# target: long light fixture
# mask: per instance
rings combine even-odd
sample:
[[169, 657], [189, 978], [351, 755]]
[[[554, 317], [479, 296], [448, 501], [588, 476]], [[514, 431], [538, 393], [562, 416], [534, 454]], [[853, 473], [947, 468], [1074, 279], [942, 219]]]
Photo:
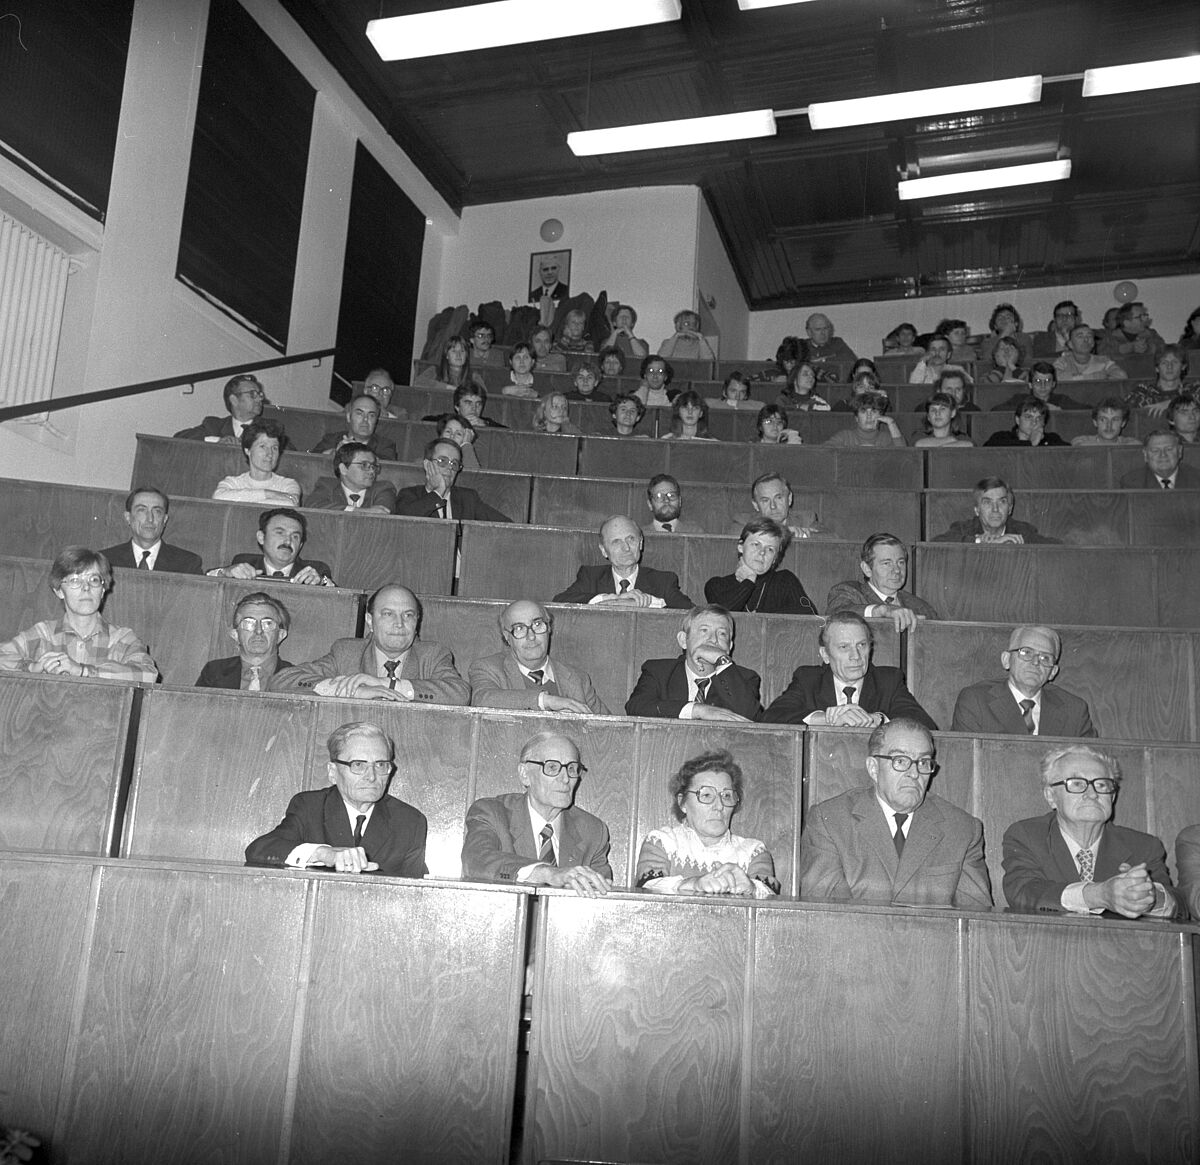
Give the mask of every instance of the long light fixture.
[[567, 145], [578, 156], [587, 156], [683, 146], [722, 141], [772, 136], [776, 133], [775, 115], [770, 109], [747, 112], [572, 132], [567, 135]]
[[1082, 95], [1086, 98], [1112, 94], [1200, 83], [1200, 55], [1188, 56], [1126, 65], [1089, 69], [1084, 72]]
[[793, 4], [811, 2], [811, 0], [738, 0], [738, 6], [740, 10], [745, 11], [775, 7]]
[[561, 38], [680, 20], [682, 0], [607, 0], [589, 4], [578, 0], [494, 0], [488, 3], [372, 20], [367, 23], [366, 34], [383, 61], [402, 60]]
[[1036, 103], [1041, 98], [1042, 76], [1034, 75], [1003, 80], [902, 92], [849, 100], [812, 103], [807, 107], [810, 126], [816, 130], [929, 117], [1003, 106]]
[[901, 201], [969, 192], [1068, 179], [1071, 173], [1071, 160], [1066, 159], [1057, 161], [1027, 164], [904, 180], [898, 182], [898, 196]]

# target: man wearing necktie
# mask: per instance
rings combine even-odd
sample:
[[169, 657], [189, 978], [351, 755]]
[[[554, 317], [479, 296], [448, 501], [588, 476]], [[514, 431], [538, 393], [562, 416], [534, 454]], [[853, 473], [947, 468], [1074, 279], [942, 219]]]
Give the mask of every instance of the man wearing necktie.
[[1127, 489], [1200, 489], [1200, 469], [1182, 464], [1185, 453], [1185, 445], [1178, 433], [1165, 429], [1158, 429], [1148, 433], [1143, 442], [1143, 457], [1146, 464], [1141, 468], [1127, 473], [1120, 478], [1120, 487]]
[[426, 484], [406, 487], [397, 491], [394, 513], [403, 516], [428, 517], [469, 521], [510, 522], [508, 517], [483, 501], [475, 491], [455, 484], [462, 467], [462, 451], [456, 443], [444, 437], [432, 440], [425, 447], [422, 465]]
[[1042, 795], [1052, 811], [1047, 815], [1016, 822], [1008, 828], [1003, 839], [1004, 892], [1010, 909], [1097, 914], [1111, 912], [1126, 918], [1154, 917], [1166, 919], [1187, 918], [1187, 910], [1182, 897], [1172, 886], [1162, 841], [1152, 835], [1111, 823], [1121, 773], [1114, 758], [1088, 745], [1074, 744], [1052, 750], [1043, 757], [1040, 766]]
[[827, 613], [832, 614], [848, 611], [869, 618], [877, 617], [890, 618], [897, 632], [910, 631], [917, 629], [919, 619], [939, 619], [936, 610], [928, 603], [903, 587], [907, 579], [909, 555], [902, 541], [893, 534], [881, 532], [872, 535], [865, 541], [860, 556], [861, 579], [839, 582], [830, 590], [827, 600]]
[[264, 511], [259, 516], [257, 538], [262, 554], [240, 553], [234, 557], [232, 564], [207, 571], [210, 576], [249, 580], [261, 578], [304, 585], [334, 586], [331, 569], [326, 563], [315, 560], [305, 561], [299, 556], [307, 537], [307, 523], [302, 513], [288, 506]]
[[378, 480], [380, 467], [378, 457], [368, 446], [357, 442], [345, 442], [334, 453], [334, 477], [320, 477], [304, 504], [306, 508], [350, 512], [368, 512], [390, 514], [395, 503], [396, 489], [391, 482]]
[[587, 770], [581, 761], [579, 749], [570, 738], [548, 730], [528, 739], [521, 751], [516, 774], [525, 791], [476, 800], [468, 810], [462, 852], [463, 877], [470, 880], [512, 882], [571, 889], [580, 896], [593, 897], [605, 894], [613, 885], [609, 859], [610, 835], [603, 821], [573, 804], [577, 789]]
[[914, 906], [952, 906], [964, 909], [989, 910], [992, 904], [990, 883], [983, 855], [983, 823], [927, 790], [937, 769], [935, 743], [927, 727], [911, 719], [898, 718], [875, 728], [867, 743], [869, 785], [850, 790], [809, 808], [800, 843], [800, 896], [805, 899], [854, 900]]
[[170, 500], [164, 492], [151, 488], [136, 488], [126, 497], [124, 519], [130, 531], [131, 539], [102, 551], [110, 566], [194, 574], [202, 574], [201, 558], [192, 552], [164, 542], [162, 538], [169, 519]]
[[647, 489], [647, 504], [652, 516], [652, 522], [644, 527], [644, 534], [703, 533], [699, 523], [682, 518], [682, 491], [678, 481], [670, 474], [658, 474], [650, 479]]
[[673, 572], [657, 570], [641, 565], [644, 542], [643, 533], [631, 519], [622, 515], [614, 515], [604, 522], [599, 533], [599, 551], [606, 562], [602, 565], [580, 565], [574, 583], [553, 598], [553, 602], [576, 603], [631, 608], [641, 607], [690, 609], [694, 604], [680, 589], [677, 575]]
[[279, 646], [289, 633], [290, 615], [284, 604], [262, 591], [244, 595], [235, 606], [228, 634], [238, 646], [238, 655], [207, 661], [196, 682], [196, 686], [251, 691], [266, 690], [270, 680], [279, 669], [294, 666], [288, 661], [280, 658]]
[[293, 795], [282, 822], [247, 846], [245, 854], [248, 865], [322, 866], [346, 873], [378, 872], [392, 876], [424, 878], [427, 819], [418, 809], [387, 793], [395, 771], [393, 742], [378, 726], [363, 721], [340, 725], [328, 738], [327, 776], [331, 784], [328, 788]]

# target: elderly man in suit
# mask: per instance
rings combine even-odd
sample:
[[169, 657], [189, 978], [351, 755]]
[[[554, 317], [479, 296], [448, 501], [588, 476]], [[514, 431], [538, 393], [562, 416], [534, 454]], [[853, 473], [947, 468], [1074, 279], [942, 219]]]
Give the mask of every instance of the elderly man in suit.
[[231, 565], [215, 568], [207, 572], [209, 576], [248, 580], [260, 578], [303, 585], [335, 586], [329, 565], [319, 560], [306, 561], [299, 556], [307, 539], [307, 521], [302, 513], [289, 507], [278, 507], [260, 512], [256, 537], [261, 554], [243, 553], [236, 554]]
[[806, 899], [845, 900], [854, 899], [910, 906], [946, 906], [985, 910], [992, 906], [989, 880], [983, 854], [983, 823], [927, 790], [936, 768], [934, 740], [924, 725], [903, 717], [877, 727], [869, 737], [866, 766], [871, 783], [817, 804], [810, 808], [800, 842], [800, 895]]
[[1071, 693], [1049, 685], [1059, 672], [1058, 661], [1061, 655], [1061, 637], [1053, 628], [1042, 626], [1019, 626], [1012, 632], [1007, 650], [1001, 653], [1000, 661], [1009, 678], [980, 682], [965, 688], [958, 694], [951, 727], [953, 731], [1057, 736], [1094, 737], [1099, 735], [1091, 720], [1087, 702]]
[[253, 840], [246, 849], [246, 860], [249, 865], [321, 866], [347, 873], [377, 872], [394, 876], [420, 878], [426, 874], [425, 855], [427, 820], [420, 811], [398, 798], [386, 795], [395, 769], [393, 742], [378, 726], [365, 722], [341, 724], [327, 739], [329, 788], [298, 793], [292, 798], [282, 821], [271, 831]]
[[397, 491], [393, 512], [398, 515], [509, 523], [509, 518], [483, 501], [475, 491], [454, 485], [462, 466], [462, 451], [456, 443], [446, 438], [437, 438], [426, 445], [422, 464], [426, 480], [424, 485], [406, 487]]
[[164, 492], [154, 488], [138, 487], [128, 494], [125, 503], [124, 519], [131, 532], [131, 540], [108, 548], [102, 551], [111, 566], [194, 574], [203, 574], [201, 558], [193, 552], [165, 543], [162, 539], [169, 517], [170, 500]]
[[174, 438], [240, 445], [243, 430], [261, 416], [265, 402], [265, 391], [260, 381], [253, 374], [236, 374], [223, 387], [223, 399], [228, 413], [226, 417], [206, 416], [199, 425], [176, 432]]
[[1049, 751], [1040, 764], [1043, 797], [1051, 808], [1050, 814], [1013, 823], [1003, 837], [1004, 892], [1010, 908], [1031, 911], [1085, 913], [1113, 912], [1127, 918], [1152, 917], [1170, 919], [1187, 917], [1182, 897], [1172, 886], [1162, 842], [1157, 837], [1110, 823], [1121, 775], [1114, 758], [1088, 745], [1075, 744]]
[[674, 659], [652, 659], [644, 662], [637, 683], [626, 704], [627, 715], [698, 720], [753, 721], [761, 717], [760, 678], [757, 673], [732, 662], [735, 629], [733, 616], [722, 606], [694, 607], [684, 618], [676, 639], [683, 653]]
[[888, 720], [906, 717], [936, 731], [937, 725], [909, 691], [899, 668], [871, 664], [872, 632], [863, 617], [848, 612], [829, 616], [819, 634], [819, 654], [824, 664], [797, 667], [787, 688], [767, 709], [762, 718], [765, 722], [850, 727], [877, 727]]
[[395, 504], [396, 488], [389, 481], [378, 482], [379, 458], [367, 445], [356, 442], [345, 442], [334, 452], [334, 477], [320, 477], [305, 504], [307, 508], [352, 512], [370, 512], [391, 514]]
[[1144, 466], [1123, 475], [1120, 479], [1121, 489], [1185, 489], [1200, 488], [1200, 469], [1182, 464], [1185, 450], [1184, 444], [1178, 433], [1163, 428], [1147, 434], [1143, 442]]
[[472, 691], [471, 703], [475, 706], [607, 715], [608, 710], [595, 691], [589, 676], [558, 659], [550, 660], [553, 616], [534, 601], [518, 600], [502, 610], [499, 616], [500, 633], [506, 650], [477, 659], [471, 665], [468, 678]]
[[456, 669], [451, 652], [439, 644], [418, 642], [422, 611], [416, 595], [400, 584], [387, 584], [370, 596], [365, 623], [368, 634], [365, 639], [345, 638], [335, 641], [327, 654], [314, 661], [277, 672], [270, 684], [270, 690], [309, 692], [320, 696], [467, 705], [471, 691]]
[[345, 430], [326, 433], [310, 451], [320, 454], [336, 450], [348, 442], [366, 445], [379, 459], [393, 461], [398, 459], [395, 443], [377, 432], [382, 406], [375, 397], [364, 392], [354, 397], [346, 407], [345, 412], [346, 426]]
[[579, 895], [593, 897], [607, 893], [612, 884], [609, 831], [601, 820], [572, 804], [580, 780], [587, 770], [582, 764], [578, 747], [570, 738], [548, 730], [531, 737], [522, 748], [517, 770], [524, 792], [479, 799], [468, 809], [462, 855], [463, 876], [471, 881], [512, 882], [572, 889]]
[[599, 530], [599, 550], [607, 565], [582, 565], [570, 587], [554, 597], [554, 602], [575, 603], [633, 608], [640, 607], [690, 609], [694, 604], [680, 589], [676, 573], [656, 570], [641, 565], [644, 542], [643, 533], [631, 519], [617, 515], [609, 518]]
[[882, 532], [871, 535], [863, 545], [860, 558], [863, 579], [839, 582], [831, 589], [827, 601], [827, 614], [848, 612], [865, 617], [890, 617], [897, 632], [914, 630], [921, 618], [938, 619], [937, 611], [928, 603], [903, 588], [907, 579], [908, 553], [902, 541], [893, 534]]
[[255, 691], [265, 690], [270, 680], [279, 669], [295, 666], [279, 656], [279, 645], [287, 638], [290, 626], [290, 614], [284, 604], [264, 592], [253, 592], [243, 596], [235, 606], [228, 635], [238, 646], [238, 655], [207, 661], [194, 686]]

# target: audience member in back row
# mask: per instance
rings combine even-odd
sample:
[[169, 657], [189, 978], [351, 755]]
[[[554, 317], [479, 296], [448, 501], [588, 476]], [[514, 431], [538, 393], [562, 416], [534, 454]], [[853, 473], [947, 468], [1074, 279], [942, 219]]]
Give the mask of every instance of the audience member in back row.
[[223, 477], [212, 494], [214, 500], [266, 505], [279, 504], [298, 506], [301, 500], [301, 487], [295, 480], [275, 473], [286, 437], [278, 422], [257, 420], [246, 426], [242, 433], [241, 444], [249, 469], [241, 475]]
[[677, 533], [698, 534], [704, 532], [698, 523], [682, 518], [683, 496], [679, 482], [672, 476], [664, 473], [656, 475], [650, 479], [646, 490], [647, 504], [653, 520], [642, 528], [645, 534], [668, 534]]
[[1029, 365], [1033, 358], [1033, 339], [1023, 332], [1021, 316], [1015, 307], [1008, 303], [1000, 303], [994, 308], [989, 323], [990, 334], [981, 343], [978, 356], [980, 363], [986, 366], [992, 364], [996, 349], [1004, 342], [1012, 343], [1018, 354], [1018, 364]]
[[813, 313], [807, 318], [805, 326], [807, 341], [805, 359], [810, 363], [816, 365], [844, 361], [852, 362], [856, 357], [854, 352], [844, 340], [834, 334], [834, 325], [824, 313]]
[[380, 419], [391, 420], [407, 419], [407, 410], [402, 408], [392, 409], [390, 405], [395, 386], [392, 376], [386, 369], [379, 367], [369, 371], [364, 379], [363, 394], [376, 399], [380, 407]]
[[367, 445], [356, 442], [348, 442], [341, 445], [333, 455], [334, 477], [320, 477], [305, 504], [307, 508], [351, 512], [370, 512], [391, 514], [395, 503], [396, 489], [389, 481], [378, 482], [379, 458]]
[[968, 383], [971, 379], [963, 366], [949, 362], [953, 348], [951, 341], [946, 336], [933, 336], [928, 343], [928, 350], [924, 358], [916, 364], [909, 377], [909, 384], [937, 384], [944, 372], [953, 371], [960, 373]]
[[460, 336], [452, 336], [446, 340], [436, 365], [422, 369], [413, 382], [418, 386], [430, 385], [450, 388], [456, 390], [470, 386], [483, 389], [483, 379], [480, 373], [472, 370], [470, 352], [466, 341]]
[[475, 491], [454, 484], [462, 467], [462, 454], [458, 444], [446, 438], [435, 438], [426, 445], [422, 464], [426, 480], [424, 485], [406, 487], [397, 491], [394, 513], [408, 516], [509, 523], [509, 518], [483, 501]]
[[176, 432], [173, 436], [183, 439], [234, 444], [240, 443], [244, 428], [261, 416], [265, 400], [265, 392], [260, 382], [252, 374], [239, 374], [230, 379], [223, 388], [223, 399], [229, 415], [222, 417], [208, 416], [197, 426]]
[[101, 551], [111, 566], [194, 574], [203, 574], [200, 557], [190, 551], [166, 543], [161, 539], [169, 519], [170, 500], [166, 494], [154, 488], [139, 487], [130, 492], [125, 501], [124, 519], [131, 533], [131, 540]]
[[1056, 433], [1045, 431], [1051, 413], [1049, 407], [1035, 396], [1027, 396], [1020, 399], [1014, 410], [1014, 428], [993, 433], [984, 443], [985, 447], [1027, 447], [1031, 448], [1064, 447], [1069, 443]]
[[560, 658], [550, 659], [554, 617], [540, 604], [527, 600], [519, 600], [504, 607], [499, 616], [499, 630], [505, 650], [473, 660], [469, 672], [472, 705], [496, 708], [539, 710], [546, 712], [607, 715], [609, 711], [596, 693], [589, 675], [567, 664]]
[[609, 404], [613, 399], [610, 394], [600, 389], [603, 378], [598, 365], [589, 362], [578, 365], [574, 373], [571, 390], [565, 394], [567, 401], [600, 403]]
[[1172, 431], [1178, 435], [1184, 444], [1200, 444], [1200, 398], [1190, 394], [1181, 394], [1168, 404], [1167, 413], [1168, 422]]
[[601, 349], [596, 358], [602, 377], [612, 379], [620, 379], [625, 373], [625, 358], [618, 348], [608, 346]]
[[756, 417], [756, 425], [758, 436], [758, 443], [771, 445], [776, 444], [802, 445], [802, 438], [798, 430], [788, 427], [789, 419], [785, 410], [777, 404], [770, 404], [762, 407]]
[[63, 606], [60, 618], [41, 621], [0, 645], [0, 671], [17, 671], [41, 674], [155, 683], [160, 673], [146, 646], [131, 629], [110, 624], [100, 611], [113, 582], [111, 568], [104, 555], [80, 546], [69, 546], [51, 562], [48, 585]]
[[1136, 301], [1120, 305], [1117, 314], [1117, 326], [1106, 335], [1100, 349], [1103, 356], [1120, 357], [1148, 356], [1155, 360], [1164, 348], [1164, 339], [1152, 326], [1152, 317], [1142, 302]]
[[645, 341], [637, 338], [634, 334], [637, 318], [637, 313], [631, 306], [617, 304], [613, 310], [611, 320], [612, 329], [608, 342], [626, 357], [641, 359], [649, 354], [649, 346]]
[[992, 903], [990, 883], [984, 859], [982, 822], [927, 790], [937, 767], [934, 741], [923, 722], [899, 718], [875, 728], [867, 743], [866, 768], [871, 783], [814, 805], [807, 815], [800, 842], [800, 896], [806, 900], [859, 901], [915, 906], [950, 906], [966, 909], [990, 910]]
[[1011, 518], [1016, 496], [1006, 482], [997, 476], [981, 479], [975, 486], [974, 517], [953, 523], [946, 531], [933, 538], [932, 542], [958, 542], [982, 544], [1058, 544], [1059, 540], [1039, 534], [1035, 526]]
[[883, 392], [866, 392], [853, 399], [856, 426], [834, 434], [824, 444], [829, 447], [852, 449], [880, 449], [906, 446], [906, 442], [893, 418], [886, 415], [889, 407], [889, 398]]
[[1038, 358], [1054, 358], [1066, 351], [1069, 345], [1070, 332], [1080, 320], [1078, 307], [1072, 300], [1064, 300], [1055, 305], [1052, 317], [1045, 332], [1037, 333], [1033, 339], [1033, 357]]
[[543, 372], [565, 372], [567, 368], [565, 354], [553, 350], [553, 335], [549, 327], [542, 326], [534, 330], [530, 337], [530, 343], [537, 362], [538, 369]]
[[609, 405], [609, 413], [616, 436], [648, 439], [648, 434], [634, 432], [646, 414], [646, 407], [638, 397], [628, 394], [619, 394]]
[[639, 371], [641, 381], [632, 394], [647, 407], [669, 406], [675, 394], [668, 389], [674, 375], [673, 367], [660, 356], [648, 356], [642, 361]]
[[475, 447], [477, 434], [472, 425], [456, 412], [437, 415], [435, 420], [437, 437], [446, 438], [458, 445], [463, 459], [463, 468], [469, 471], [482, 469]]
[[1052, 413], [1066, 409], [1083, 409], [1087, 406], [1057, 391], [1057, 375], [1053, 364], [1045, 362], [1038, 362], [1031, 368], [1028, 388], [1017, 392], [1003, 402], [994, 406], [990, 411], [999, 412], [1011, 409], [1016, 410], [1031, 396], [1043, 402]]
[[694, 603], [680, 590], [677, 575], [673, 572], [657, 570], [640, 565], [644, 544], [642, 532], [632, 520], [615, 514], [603, 523], [599, 533], [599, 550], [606, 563], [601, 565], [581, 565], [572, 584], [554, 597], [553, 602], [575, 603], [635, 608], [642, 607], [689, 609]]
[[900, 668], [871, 664], [873, 636], [868, 623], [856, 614], [844, 613], [828, 616], [819, 634], [819, 652], [823, 665], [797, 667], [787, 689], [768, 707], [762, 719], [766, 722], [844, 727], [874, 727], [892, 718], [909, 717], [935, 731], [938, 727], [906, 687]]
[[1070, 441], [1072, 446], [1097, 446], [1138, 445], [1142, 443], [1135, 438], [1121, 435], [1129, 420], [1130, 410], [1119, 397], [1107, 397], [1094, 407], [1091, 413], [1095, 433], [1077, 436]]
[[913, 446], [917, 448], [939, 448], [972, 447], [974, 443], [963, 432], [957, 419], [959, 411], [953, 397], [946, 393], [934, 392], [924, 404], [925, 419], [923, 425], [923, 433], [914, 433]]
[[969, 397], [969, 378], [962, 370], [950, 368], [939, 375], [933, 385], [935, 394], [946, 394], [953, 400], [959, 413], [977, 413], [981, 410]]
[[893, 534], [881, 532], [871, 535], [864, 543], [859, 557], [863, 579], [839, 582], [831, 588], [827, 600], [827, 615], [850, 613], [864, 618], [879, 617], [890, 618], [897, 632], [915, 630], [920, 618], [939, 619], [936, 610], [926, 601], [903, 589], [906, 581], [909, 556], [903, 542]]
[[365, 445], [381, 460], [395, 461], [399, 459], [394, 442], [378, 433], [377, 429], [381, 411], [380, 403], [373, 396], [363, 393], [353, 398], [345, 408], [346, 429], [326, 433], [311, 449], [311, 453], [322, 454], [338, 450], [344, 443], [355, 442]]
[[386, 584], [370, 597], [365, 622], [367, 638], [344, 638], [334, 641], [329, 652], [316, 660], [278, 672], [270, 683], [271, 690], [310, 692], [320, 696], [467, 705], [471, 690], [455, 668], [452, 654], [439, 644], [418, 642], [422, 611], [419, 601], [409, 589], [398, 584]]
[[580, 436], [582, 431], [569, 417], [569, 405], [565, 394], [558, 391], [551, 391], [540, 401], [533, 411], [531, 427], [534, 431], [551, 435]]
[[711, 408], [737, 410], [754, 413], [763, 407], [763, 401], [751, 398], [749, 383], [745, 372], [735, 371], [724, 379], [721, 395], [717, 397], [707, 397], [704, 402]]
[[787, 530], [771, 519], [760, 517], [749, 522], [742, 528], [737, 547], [737, 566], [733, 574], [710, 578], [704, 586], [707, 601], [733, 611], [814, 615], [818, 613], [799, 580], [790, 570], [778, 568], [778, 564], [790, 540]]
[[1154, 381], [1141, 381], [1126, 395], [1126, 403], [1133, 407], [1143, 407], [1150, 415], [1162, 415], [1181, 394], [1193, 392], [1200, 388], [1200, 381], [1184, 378], [1189, 366], [1185, 350], [1178, 345], [1170, 344], [1164, 347], [1156, 362], [1156, 375]]
[[387, 794], [395, 772], [393, 741], [379, 727], [366, 721], [342, 724], [328, 737], [327, 777], [332, 783], [328, 788], [297, 793], [290, 801], [284, 818], [274, 829], [251, 842], [245, 851], [248, 865], [325, 866], [343, 873], [379, 872], [386, 875], [421, 879], [426, 874], [425, 853], [428, 821], [414, 806]]
[[1120, 770], [1112, 756], [1086, 745], [1072, 745], [1047, 752], [1040, 764], [1043, 797], [1051, 808], [1050, 814], [1017, 822], [1007, 829], [1003, 839], [1004, 891], [1010, 910], [1103, 914], [1108, 911], [1130, 919], [1148, 917], [1170, 919], [1188, 917], [1183, 896], [1173, 889], [1161, 840], [1151, 835], [1110, 823], [1120, 781]]
[[1058, 675], [1062, 644], [1058, 632], [1046, 626], [1019, 626], [1012, 631], [1007, 648], [999, 657], [1008, 678], [977, 683], [964, 688], [957, 696], [951, 730], [962, 732], [1085, 737], [1096, 737], [1098, 733], [1091, 720], [1087, 702], [1069, 692], [1049, 685]]
[[243, 596], [234, 608], [228, 635], [238, 646], [238, 655], [207, 661], [195, 683], [197, 687], [258, 691], [266, 689], [270, 680], [279, 669], [295, 666], [279, 656], [280, 643], [289, 635], [290, 615], [283, 603], [264, 592], [253, 592]]
[[631, 716], [692, 720], [753, 721], [761, 717], [760, 680], [758, 674], [733, 662], [735, 625], [732, 615], [719, 605], [694, 607], [685, 615], [676, 638], [682, 654], [674, 658], [645, 660], [638, 680], [625, 706], [626, 713]]
[[708, 341], [701, 332], [701, 322], [698, 313], [690, 310], [677, 312], [673, 319], [674, 334], [663, 341], [658, 352], [658, 356], [680, 360], [716, 360], [716, 356]]
[[534, 383], [533, 373], [537, 362], [530, 345], [524, 341], [514, 345], [508, 356], [509, 374], [508, 381], [501, 390], [504, 395], [527, 399], [538, 399], [538, 393]]
[[788, 374], [786, 381], [775, 402], [779, 408], [801, 411], [824, 412], [831, 411], [831, 406], [827, 400], [815, 392], [817, 377], [814, 367], [807, 360], [793, 363]]
[[230, 565], [211, 569], [208, 575], [248, 580], [261, 578], [304, 585], [335, 586], [330, 567], [318, 560], [306, 561], [299, 557], [307, 538], [307, 522], [303, 514], [289, 508], [273, 508], [259, 514], [256, 538], [262, 553], [238, 553]]
[[1095, 354], [1095, 334], [1090, 326], [1079, 322], [1072, 328], [1067, 349], [1053, 364], [1060, 380], [1083, 380], [1126, 379], [1126, 372], [1106, 356]]
[[708, 430], [708, 406], [700, 394], [693, 390], [685, 390], [676, 395], [672, 404], [672, 418], [669, 432], [663, 434], [662, 439], [715, 441]]
[[468, 324], [470, 339], [470, 364], [475, 370], [487, 367], [502, 368], [506, 362], [503, 352], [493, 347], [495, 340], [495, 331], [492, 325], [483, 319], [475, 319]]
[[819, 524], [819, 517], [816, 512], [804, 510], [793, 510], [794, 496], [789, 482], [781, 473], [767, 472], [754, 479], [750, 491], [752, 513], [735, 516], [730, 533], [740, 535], [746, 524], [760, 518], [768, 518], [780, 525], [791, 538], [806, 539], [830, 533]]
[[1185, 453], [1184, 445], [1177, 433], [1160, 429], [1147, 434], [1143, 442], [1144, 467], [1126, 473], [1120, 479], [1120, 487], [1124, 489], [1187, 489], [1200, 488], [1200, 469], [1181, 464]]

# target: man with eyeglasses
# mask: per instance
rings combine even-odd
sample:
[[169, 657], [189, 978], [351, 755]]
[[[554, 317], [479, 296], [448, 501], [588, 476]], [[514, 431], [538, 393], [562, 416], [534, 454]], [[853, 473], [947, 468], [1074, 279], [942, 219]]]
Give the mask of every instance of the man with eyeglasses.
[[703, 533], [700, 524], [682, 518], [682, 492], [678, 481], [669, 474], [658, 474], [650, 479], [647, 489], [647, 504], [652, 516], [652, 522], [643, 527], [644, 534]]
[[1062, 638], [1053, 628], [1042, 626], [1019, 626], [1012, 632], [1007, 649], [1000, 654], [1001, 665], [1008, 674], [1007, 678], [981, 682], [965, 687], [957, 697], [951, 729], [957, 732], [1078, 737], [1091, 738], [1100, 735], [1091, 720], [1088, 704], [1079, 697], [1050, 684], [1058, 674]]
[[871, 782], [810, 807], [800, 842], [800, 897], [809, 900], [859, 900], [883, 904], [989, 910], [992, 905], [989, 877], [984, 860], [982, 822], [927, 790], [937, 769], [935, 745], [929, 729], [912, 719], [898, 718], [876, 728], [868, 738], [866, 767]]
[[1121, 489], [1189, 489], [1200, 488], [1200, 469], [1182, 464], [1185, 448], [1180, 436], [1176, 433], [1165, 429], [1158, 429], [1148, 434], [1143, 440], [1143, 452], [1144, 466], [1121, 476], [1119, 483]]
[[511, 519], [484, 502], [474, 490], [454, 485], [462, 467], [462, 451], [456, 443], [446, 438], [436, 438], [425, 446], [423, 464], [425, 484], [398, 489], [393, 512], [397, 515], [508, 523]]
[[356, 442], [345, 442], [334, 453], [334, 477], [320, 477], [305, 503], [305, 508], [351, 512], [367, 512], [391, 514], [397, 491], [390, 481], [378, 481], [379, 461], [377, 456], [367, 445]]
[[271, 677], [281, 668], [295, 666], [288, 661], [280, 658], [279, 646], [289, 633], [290, 615], [283, 603], [263, 592], [253, 592], [243, 596], [235, 606], [228, 635], [238, 646], [238, 655], [209, 661], [204, 666], [194, 686], [250, 691], [265, 690]]
[[300, 554], [307, 539], [307, 521], [301, 513], [289, 507], [280, 507], [260, 512], [256, 537], [261, 554], [243, 553], [236, 554], [231, 565], [215, 568], [207, 572], [209, 576], [248, 580], [262, 579], [306, 585], [335, 586], [330, 567], [322, 561], [301, 559]]
[[468, 676], [474, 706], [604, 715], [609, 711], [596, 693], [589, 676], [558, 659], [550, 660], [553, 616], [534, 601], [520, 600], [505, 607], [499, 615], [499, 628], [506, 650], [477, 659], [471, 665]]
[[419, 879], [425, 876], [426, 818], [417, 808], [387, 793], [395, 770], [393, 742], [378, 726], [367, 722], [353, 722], [341, 725], [329, 736], [327, 772], [331, 787], [295, 794], [289, 803], [284, 818], [274, 829], [250, 842], [245, 851], [247, 865], [306, 867], [323, 866], [344, 873], [378, 872], [386, 875]]
[[256, 377], [250, 374], [240, 374], [231, 378], [224, 386], [223, 397], [228, 413], [226, 417], [206, 416], [199, 425], [176, 432], [174, 438], [239, 445], [245, 427], [261, 416], [265, 402], [265, 390]]
[[112, 570], [104, 555], [80, 546], [68, 547], [55, 558], [49, 572], [49, 586], [64, 608], [60, 618], [41, 621], [0, 645], [0, 671], [16, 671], [67, 677], [113, 679], [154, 684], [159, 678], [158, 668], [145, 645], [131, 629], [112, 625], [101, 615], [101, 608], [112, 583]]
[[422, 613], [419, 601], [413, 592], [400, 584], [386, 584], [369, 597], [365, 622], [367, 638], [343, 638], [335, 641], [326, 655], [302, 665], [280, 670], [269, 683], [272, 691], [309, 692], [317, 696], [463, 705], [469, 704], [470, 688], [455, 668], [452, 652], [438, 644], [418, 641]]
[[1126, 918], [1187, 918], [1183, 897], [1172, 887], [1162, 842], [1152, 835], [1112, 824], [1111, 819], [1120, 782], [1120, 770], [1112, 756], [1086, 745], [1071, 745], [1049, 751], [1040, 762], [1042, 793], [1052, 812], [1015, 823], [1006, 830], [1003, 840], [1003, 889], [1009, 908], [1018, 910], [1101, 914], [1109, 911]]
[[1124, 304], [1117, 310], [1117, 328], [1105, 335], [1099, 350], [1101, 355], [1112, 357], [1148, 357], [1155, 361], [1165, 345], [1164, 339], [1152, 326], [1152, 316], [1141, 301]]
[[578, 747], [569, 737], [547, 730], [528, 739], [521, 751], [516, 774], [525, 791], [476, 800], [468, 809], [462, 853], [463, 877], [470, 880], [520, 883], [572, 889], [578, 896], [593, 897], [605, 894], [612, 888], [609, 830], [601, 820], [573, 804], [577, 788], [587, 769], [582, 763]]
[[310, 451], [319, 455], [340, 449], [345, 443], [354, 442], [365, 445], [381, 460], [394, 461], [399, 459], [394, 441], [376, 432], [382, 410], [380, 403], [374, 396], [364, 393], [354, 397], [345, 408], [346, 429], [326, 433]]

